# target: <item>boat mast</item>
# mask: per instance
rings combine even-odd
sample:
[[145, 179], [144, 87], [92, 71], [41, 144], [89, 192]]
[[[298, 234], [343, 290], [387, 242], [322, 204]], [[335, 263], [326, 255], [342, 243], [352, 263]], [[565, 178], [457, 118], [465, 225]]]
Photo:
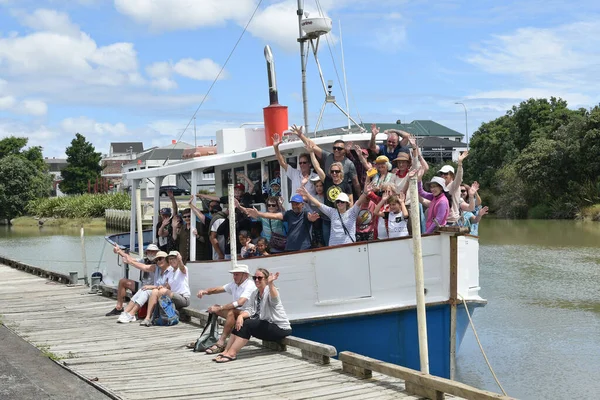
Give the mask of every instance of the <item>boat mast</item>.
[[298, 41], [300, 45], [301, 70], [302, 76], [302, 91], [303, 105], [304, 127], [304, 132], [308, 133], [309, 129], [308, 110], [307, 90], [306, 85], [306, 64], [305, 43], [306, 39], [303, 34], [302, 26], [303, 6], [303, 0], [298, 0], [298, 8], [297, 12], [298, 18], [299, 36]]

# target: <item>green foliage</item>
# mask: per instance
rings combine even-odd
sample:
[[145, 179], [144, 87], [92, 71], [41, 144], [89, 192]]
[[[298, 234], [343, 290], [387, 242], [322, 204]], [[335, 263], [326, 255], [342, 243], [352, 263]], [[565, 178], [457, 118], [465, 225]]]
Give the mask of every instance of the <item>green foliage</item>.
[[561, 99], [530, 99], [514, 107], [498, 119], [482, 124], [472, 137], [469, 157], [465, 162], [465, 181], [478, 180], [486, 192], [486, 197], [492, 199], [491, 207], [499, 216], [519, 218], [573, 218], [581, 207], [600, 200], [600, 108], [572, 110], [567, 108], [567, 102]]
[[131, 201], [129, 195], [121, 193], [115, 194], [88, 194], [32, 200], [27, 206], [27, 211], [30, 215], [47, 218], [51, 217], [58, 218], [85, 218], [104, 217], [105, 209], [131, 210]]
[[60, 185], [60, 190], [67, 194], [81, 194], [86, 192], [88, 188], [88, 182], [94, 183], [100, 176], [102, 169], [100, 165], [101, 153], [97, 152], [92, 144], [86, 141], [85, 137], [78, 133], [66, 150], [67, 158], [67, 166], [60, 172], [63, 179]]
[[19, 155], [12, 153], [0, 159], [0, 218], [6, 218], [10, 220], [23, 214], [27, 203], [34, 199], [48, 196], [52, 186], [52, 180], [50, 175], [44, 171], [36, 168], [35, 163], [27, 160]]

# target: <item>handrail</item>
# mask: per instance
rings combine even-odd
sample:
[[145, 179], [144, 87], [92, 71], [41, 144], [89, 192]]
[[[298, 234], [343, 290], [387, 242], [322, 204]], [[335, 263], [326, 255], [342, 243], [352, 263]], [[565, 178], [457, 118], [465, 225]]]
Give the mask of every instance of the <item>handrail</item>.
[[475, 400], [508, 400], [513, 398], [507, 396], [475, 388], [462, 383], [424, 373], [408, 368], [378, 360], [347, 351], [343, 351], [338, 355], [344, 371], [363, 378], [370, 378], [373, 371], [396, 378], [405, 380], [406, 390], [419, 396], [423, 396], [432, 399], [443, 399], [445, 393], [464, 398]]

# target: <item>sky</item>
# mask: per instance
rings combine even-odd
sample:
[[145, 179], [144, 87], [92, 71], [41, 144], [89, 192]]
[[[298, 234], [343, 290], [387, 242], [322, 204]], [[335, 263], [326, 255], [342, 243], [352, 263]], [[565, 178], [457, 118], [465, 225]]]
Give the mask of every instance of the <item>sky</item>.
[[[110, 142], [142, 141], [145, 147], [169, 145], [174, 139], [197, 145], [209, 144], [217, 130], [262, 120], [262, 110], [269, 102], [264, 46], [270, 45], [274, 54], [280, 103], [289, 107], [289, 123], [303, 124], [300, 65], [296, 0], [0, 0], [0, 138], [11, 136], [28, 137], [30, 146], [42, 146], [44, 157], [65, 158], [65, 149], [79, 132], [102, 153], [108, 153]], [[499, 117], [524, 99], [556, 96], [567, 100], [571, 108], [590, 108], [599, 103], [600, 25], [600, 1], [523, 0], [476, 0], [381, 0], [369, 3], [363, 0], [305, 0], [304, 9], [312, 18], [323, 14], [333, 19], [333, 31], [321, 40], [318, 56], [326, 80], [333, 80], [333, 93], [341, 107], [346, 109], [343, 72], [345, 67], [350, 114], [359, 121], [387, 123], [429, 118], [464, 134], [465, 113], [460, 101], [466, 105], [469, 135], [483, 123]], [[313, 128], [325, 98], [312, 52], [307, 63], [309, 126]], [[347, 119], [332, 105], [326, 106], [322, 128], [345, 126]], [[196, 134], [192, 117], [200, 105], [196, 118]]]

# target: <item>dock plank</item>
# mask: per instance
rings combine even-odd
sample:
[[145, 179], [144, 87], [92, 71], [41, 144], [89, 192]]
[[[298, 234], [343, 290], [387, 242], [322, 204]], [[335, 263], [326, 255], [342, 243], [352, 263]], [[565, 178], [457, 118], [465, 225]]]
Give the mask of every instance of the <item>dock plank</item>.
[[63, 358], [61, 362], [77, 373], [89, 379], [97, 379], [96, 383], [123, 399], [167, 398], [172, 399], [266, 399], [305, 399], [310, 398], [343, 399], [417, 399], [404, 391], [404, 383], [400, 380], [373, 373], [373, 378], [362, 380], [342, 372], [341, 363], [332, 359], [330, 365], [321, 365], [303, 360], [299, 350], [288, 346], [288, 351], [278, 352], [263, 348], [258, 341], [253, 341], [240, 352], [238, 360], [233, 363], [217, 364], [212, 361], [213, 356], [195, 353], [185, 348], [184, 344], [196, 339], [200, 332], [197, 325], [181, 323], [172, 327], [141, 327], [138, 323], [116, 324], [116, 317], [105, 317], [104, 313], [112, 309], [116, 300], [87, 293], [88, 289], [81, 286], [67, 286], [5, 266], [0, 265], [0, 280], [5, 285], [0, 293], [0, 313], [3, 323], [35, 346], [44, 346], [49, 351]]

